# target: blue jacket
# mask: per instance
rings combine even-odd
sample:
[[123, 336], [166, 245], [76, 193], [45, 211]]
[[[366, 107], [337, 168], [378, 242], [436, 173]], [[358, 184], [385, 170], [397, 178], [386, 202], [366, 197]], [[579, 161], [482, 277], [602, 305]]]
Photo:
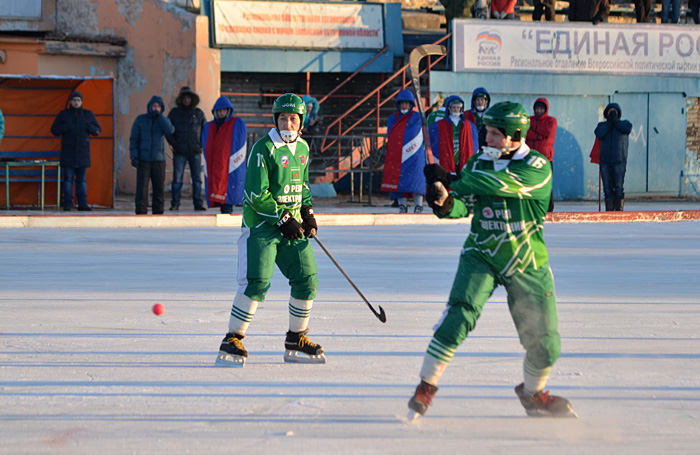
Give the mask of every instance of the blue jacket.
[[152, 105], [157, 102], [164, 108], [164, 103], [161, 97], [157, 96], [153, 96], [147, 106], [147, 113], [139, 115], [135, 120], [131, 130], [130, 139], [130, 158], [148, 162], [165, 161], [166, 157], [165, 150], [165, 137], [173, 134], [174, 128], [170, 120], [162, 112], [157, 114], [152, 111]]
[[51, 127], [51, 133], [55, 136], [61, 136], [61, 143], [60, 162], [62, 166], [78, 168], [91, 166], [90, 147], [90, 136], [96, 136], [101, 133], [101, 129], [92, 111], [83, 108], [75, 109], [70, 107], [63, 110], [58, 114]]
[[[600, 142], [600, 164], [618, 164], [627, 162], [629, 137], [633, 127], [630, 121], [620, 119], [622, 114], [620, 106], [616, 103], [611, 103], [604, 109], [604, 116], [607, 120], [599, 123], [595, 129], [595, 134]], [[610, 116], [609, 114], [611, 109], [616, 109], [620, 116]]]

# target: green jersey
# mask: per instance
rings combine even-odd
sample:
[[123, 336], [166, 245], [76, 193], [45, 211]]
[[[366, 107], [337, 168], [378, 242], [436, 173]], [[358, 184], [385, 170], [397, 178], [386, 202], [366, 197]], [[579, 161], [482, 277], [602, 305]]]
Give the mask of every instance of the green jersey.
[[288, 210], [301, 223], [300, 207], [313, 205], [309, 185], [309, 147], [306, 141], [300, 138], [289, 144], [283, 142], [276, 129], [272, 129], [269, 133], [254, 144], [248, 159], [244, 191], [243, 216], [243, 226], [251, 228], [259, 227], [264, 224], [273, 225], [280, 219], [284, 210]]
[[523, 144], [510, 160], [491, 161], [481, 152], [471, 157], [460, 174], [461, 179], [450, 184], [450, 191], [454, 199], [454, 207], [446, 217], [455, 218], [468, 216], [473, 210], [470, 234], [464, 245], [464, 252], [472, 251], [492, 266], [496, 272], [506, 277], [541, 267], [549, 262], [543, 235], [543, 221], [547, 211], [551, 190], [552, 168], [546, 157]]

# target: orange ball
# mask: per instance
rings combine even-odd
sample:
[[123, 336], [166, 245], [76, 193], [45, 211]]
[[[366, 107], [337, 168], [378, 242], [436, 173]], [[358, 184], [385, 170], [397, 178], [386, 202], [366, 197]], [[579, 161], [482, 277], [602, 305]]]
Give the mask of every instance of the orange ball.
[[164, 314], [165, 310], [165, 306], [160, 303], [156, 303], [152, 308], [152, 310], [154, 314], [159, 316]]

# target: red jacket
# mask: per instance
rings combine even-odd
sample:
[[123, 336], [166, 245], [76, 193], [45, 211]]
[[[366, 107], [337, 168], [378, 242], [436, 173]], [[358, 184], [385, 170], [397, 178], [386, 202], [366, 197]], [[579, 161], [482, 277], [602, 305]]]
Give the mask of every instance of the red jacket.
[[499, 13], [503, 12], [508, 13], [514, 13], [517, 0], [491, 0], [490, 11], [498, 11]]
[[555, 141], [557, 125], [556, 118], [548, 115], [549, 105], [546, 98], [538, 98], [535, 103], [541, 102], [546, 105], [545, 113], [541, 116], [530, 116], [530, 127], [526, 136], [526, 144], [531, 148], [541, 153], [547, 157], [550, 162], [553, 160], [554, 150], [553, 146]]

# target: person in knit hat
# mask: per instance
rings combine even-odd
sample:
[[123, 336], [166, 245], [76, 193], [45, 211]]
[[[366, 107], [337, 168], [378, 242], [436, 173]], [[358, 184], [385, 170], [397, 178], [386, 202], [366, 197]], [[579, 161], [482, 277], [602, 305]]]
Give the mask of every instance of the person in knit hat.
[[62, 200], [61, 205], [64, 211], [72, 210], [74, 206], [73, 202], [74, 182], [79, 211], [91, 211], [87, 201], [87, 183], [86, 179], [87, 169], [91, 166], [90, 147], [90, 136], [98, 136], [101, 132], [101, 128], [92, 111], [83, 108], [83, 94], [75, 89], [71, 94], [68, 100], [67, 107], [58, 114], [51, 127], [51, 133], [55, 136], [61, 136], [61, 147], [60, 160], [62, 175]]

